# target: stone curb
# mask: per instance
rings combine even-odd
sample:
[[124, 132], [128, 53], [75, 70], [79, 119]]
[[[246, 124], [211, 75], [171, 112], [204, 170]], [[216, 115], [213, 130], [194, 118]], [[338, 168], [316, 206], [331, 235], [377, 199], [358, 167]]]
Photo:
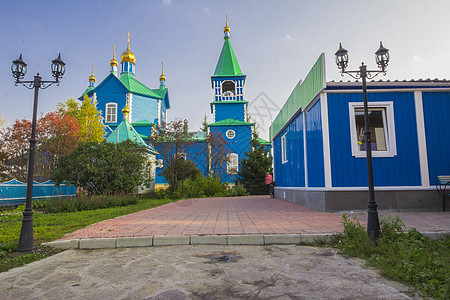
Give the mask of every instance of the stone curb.
[[[318, 234], [259, 234], [237, 235], [166, 235], [135, 237], [102, 238], [63, 240], [44, 243], [42, 245], [64, 250], [73, 249], [109, 249], [135, 247], [168, 246], [171, 245], [258, 245], [289, 244], [293, 245], [314, 243], [317, 240], [328, 241], [334, 234], [328, 233], [320, 233]], [[450, 230], [440, 232], [420, 232], [424, 235], [434, 240], [443, 238], [450, 234]]]

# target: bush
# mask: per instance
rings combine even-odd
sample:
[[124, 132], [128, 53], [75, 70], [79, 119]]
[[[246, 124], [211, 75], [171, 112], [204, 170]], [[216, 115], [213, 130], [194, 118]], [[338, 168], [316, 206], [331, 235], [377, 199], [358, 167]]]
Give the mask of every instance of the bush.
[[369, 240], [365, 229], [356, 218], [343, 214], [344, 233], [338, 236], [335, 246], [340, 249], [343, 253], [367, 259], [369, 265], [380, 269], [382, 274], [394, 280], [400, 281], [416, 288], [426, 295], [438, 299], [450, 299], [450, 294], [450, 254], [450, 236], [438, 241], [433, 241], [413, 229], [405, 232], [405, 225], [399, 217], [382, 219], [380, 223], [380, 238], [376, 244]]
[[[224, 184], [218, 178], [212, 177], [197, 176], [195, 179], [190, 178], [184, 181], [184, 197], [187, 198], [213, 197], [219, 197], [226, 193], [226, 188]], [[180, 183], [174, 195], [181, 197], [181, 192], [182, 188]]]
[[45, 213], [50, 213], [71, 212], [87, 210], [92, 210], [104, 208], [108, 208], [122, 206], [126, 206], [132, 204], [136, 204], [138, 201], [138, 197], [133, 195], [100, 195], [96, 196], [90, 196], [92, 197], [83, 196], [71, 198], [63, 198], [43, 200], [34, 201], [33, 203], [34, 209], [42, 211]]

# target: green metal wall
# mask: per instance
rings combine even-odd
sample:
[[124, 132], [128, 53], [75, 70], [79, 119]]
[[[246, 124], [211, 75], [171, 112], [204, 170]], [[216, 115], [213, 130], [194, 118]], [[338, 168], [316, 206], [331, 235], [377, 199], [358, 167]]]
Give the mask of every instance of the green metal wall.
[[294, 114], [301, 108], [305, 108], [323, 88], [325, 88], [326, 83], [325, 78], [325, 55], [322, 53], [304, 80], [299, 82], [274, 120], [270, 128], [270, 140], [278, 134], [280, 130], [284, 127]]

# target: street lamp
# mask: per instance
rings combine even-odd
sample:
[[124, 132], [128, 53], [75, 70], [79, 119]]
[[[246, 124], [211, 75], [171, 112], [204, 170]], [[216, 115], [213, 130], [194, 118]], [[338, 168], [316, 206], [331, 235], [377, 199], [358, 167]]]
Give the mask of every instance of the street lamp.
[[38, 72], [33, 81], [22, 81], [27, 71], [27, 65], [22, 58], [22, 54], [20, 54], [19, 58], [13, 61], [11, 68], [12, 73], [15, 80], [15, 85], [21, 84], [29, 89], [34, 89], [34, 102], [33, 111], [32, 128], [30, 144], [28, 168], [27, 187], [26, 205], [23, 217], [21, 230], [18, 247], [18, 251], [27, 252], [34, 250], [33, 224], [32, 199], [33, 185], [34, 167], [35, 147], [36, 141], [35, 137], [36, 131], [37, 103], [38, 105], [38, 93], [39, 89], [45, 89], [55, 83], [59, 86], [59, 81], [65, 73], [65, 64], [61, 59], [61, 54], [59, 54], [57, 58], [52, 61], [51, 68], [54, 81], [43, 81]]
[[341, 75], [347, 74], [356, 79], [361, 79], [362, 83], [364, 104], [364, 113], [365, 135], [367, 165], [368, 177], [369, 201], [368, 204], [368, 220], [367, 231], [369, 238], [375, 242], [378, 240], [380, 232], [380, 227], [377, 209], [377, 205], [375, 201], [373, 177], [372, 152], [371, 146], [368, 107], [366, 78], [371, 79], [382, 73], [386, 76], [386, 71], [389, 61], [389, 50], [384, 47], [380, 41], [380, 47], [375, 53], [376, 62], [380, 70], [367, 70], [367, 67], [363, 62], [357, 71], [347, 71], [345, 70], [348, 65], [348, 51], [342, 47], [341, 42], [339, 45], [339, 49], [335, 54], [336, 64], [341, 71]]

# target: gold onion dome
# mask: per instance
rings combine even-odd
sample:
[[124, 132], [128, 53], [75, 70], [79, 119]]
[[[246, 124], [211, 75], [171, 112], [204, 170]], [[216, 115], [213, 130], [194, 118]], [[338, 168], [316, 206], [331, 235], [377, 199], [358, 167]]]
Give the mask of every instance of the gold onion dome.
[[135, 60], [135, 55], [131, 52], [130, 47], [130, 43], [129, 41], [130, 35], [128, 31], [128, 43], [126, 51], [123, 52], [121, 56], [121, 62], [129, 62], [134, 64], [136, 59]]
[[226, 32], [230, 32], [230, 27], [229, 27], [227, 22], [226, 21], [226, 26], [224, 28], [224, 34]]
[[118, 66], [118, 63], [115, 57], [115, 45], [113, 45], [113, 57], [110, 62], [110, 66]]
[[162, 72], [159, 78], [160, 81], [166, 81], [166, 78], [164, 74], [164, 70], [163, 69], [164, 65], [162, 62]]
[[92, 72], [89, 78], [89, 82], [95, 82], [96, 80], [95, 76], [94, 75], [94, 65], [92, 62]]
[[127, 103], [123, 109], [122, 110], [122, 114], [123, 112], [124, 116], [127, 116], [128, 115], [130, 111], [127, 105]]

